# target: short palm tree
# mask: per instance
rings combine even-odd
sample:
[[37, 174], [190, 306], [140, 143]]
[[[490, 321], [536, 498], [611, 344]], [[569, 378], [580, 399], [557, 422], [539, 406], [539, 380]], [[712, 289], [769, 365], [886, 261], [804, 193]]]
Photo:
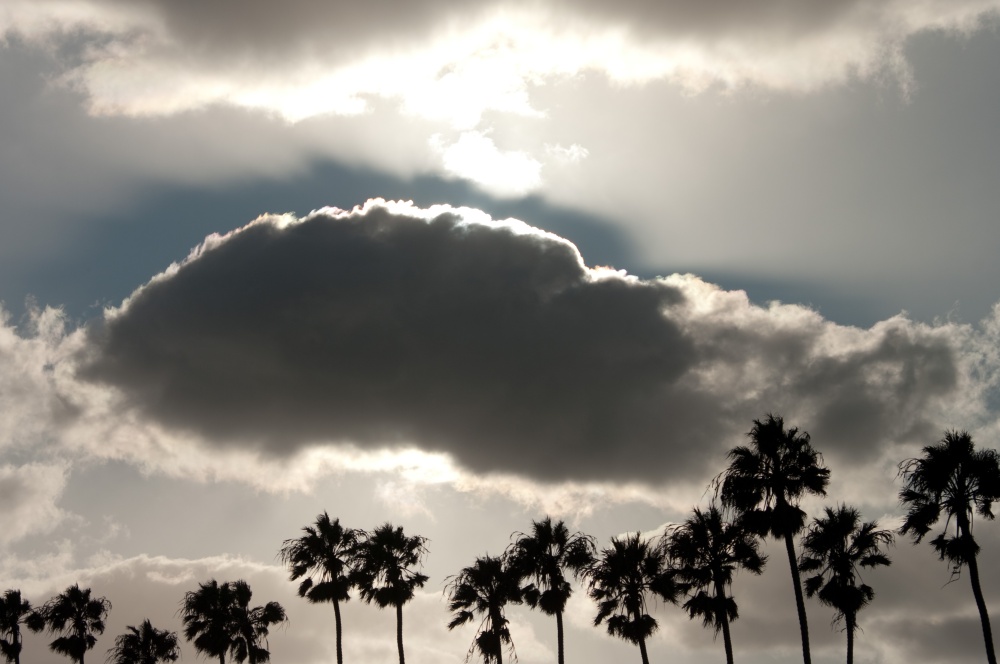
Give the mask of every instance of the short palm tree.
[[505, 612], [506, 605], [510, 603], [520, 603], [522, 599], [520, 584], [522, 579], [503, 557], [478, 557], [472, 566], [464, 568], [459, 574], [448, 579], [445, 592], [448, 596], [448, 608], [454, 615], [448, 626], [449, 630], [471, 621], [478, 615], [482, 616], [476, 637], [466, 659], [477, 649], [486, 664], [503, 664], [504, 645], [514, 649]]
[[823, 466], [821, 458], [811, 445], [809, 435], [793, 427], [786, 430], [781, 417], [769, 413], [764, 420], [756, 420], [749, 434], [750, 444], [732, 449], [728, 456], [731, 465], [715, 480], [723, 505], [735, 510], [737, 517], [752, 531], [762, 536], [769, 535], [784, 542], [791, 572], [801, 637], [804, 664], [811, 663], [807, 618], [793, 539], [805, 526], [806, 514], [797, 504], [806, 493], [824, 496], [829, 482], [829, 470]]
[[139, 627], [127, 626], [127, 632], [116, 637], [114, 648], [109, 649], [106, 661], [110, 664], [156, 664], [160, 662], [175, 662], [180, 656], [177, 633], [154, 628], [147, 618]]
[[608, 633], [638, 645], [643, 664], [649, 664], [645, 641], [658, 629], [658, 622], [649, 614], [648, 597], [657, 598], [673, 603], [677, 601], [678, 589], [667, 566], [665, 551], [662, 544], [648, 541], [636, 533], [620, 538], [612, 538], [611, 546], [602, 550], [600, 556], [582, 572], [588, 583], [588, 595], [598, 603], [598, 612], [594, 622], [595, 627], [605, 621]]
[[63, 634], [50, 642], [50, 649], [68, 657], [79, 664], [84, 664], [85, 653], [96, 645], [96, 635], [102, 634], [105, 629], [105, 621], [112, 605], [105, 597], [91, 598], [91, 588], [81, 589], [78, 584], [74, 584], [58, 595], [52, 598], [28, 619], [28, 626], [36, 632], [46, 628], [49, 632]]
[[249, 664], [261, 664], [270, 660], [267, 638], [270, 626], [286, 622], [287, 618], [283, 608], [278, 602], [270, 602], [262, 606], [249, 608], [252, 592], [248, 584], [242, 580], [220, 584], [213, 579], [206, 583], [199, 584], [199, 589], [185, 594], [180, 610], [186, 639], [193, 642], [196, 649], [209, 657], [218, 657], [220, 664], [224, 664], [227, 652], [237, 664], [249, 660]]
[[379, 608], [394, 607], [396, 612], [397, 634], [397, 645], [399, 664], [405, 664], [403, 641], [403, 605], [414, 597], [416, 589], [424, 586], [429, 577], [413, 569], [421, 564], [425, 554], [427, 538], [420, 536], [406, 536], [401, 528], [388, 523], [378, 527], [370, 533], [362, 533], [356, 550], [354, 571], [352, 581], [366, 603], [375, 603]]
[[327, 512], [317, 515], [315, 524], [303, 528], [303, 535], [296, 539], [285, 540], [279, 554], [281, 561], [289, 567], [291, 580], [303, 579], [298, 588], [298, 594], [313, 603], [328, 602], [333, 604], [335, 620], [337, 664], [343, 664], [342, 645], [342, 626], [340, 603], [350, 600], [352, 563], [358, 541], [356, 532], [341, 525], [338, 518], [331, 520]]
[[667, 552], [678, 586], [686, 592], [688, 597], [683, 606], [691, 618], [701, 617], [706, 627], [713, 626], [717, 634], [722, 631], [727, 663], [733, 664], [733, 651], [729, 624], [738, 617], [738, 607], [733, 597], [727, 593], [736, 572], [742, 568], [754, 574], [761, 574], [767, 558], [759, 553], [759, 538], [738, 522], [726, 522], [717, 506], [713, 505], [704, 512], [697, 508], [685, 522], [667, 530]]
[[800, 572], [818, 572], [805, 579], [805, 592], [810, 598], [817, 594], [820, 601], [836, 610], [835, 621], [844, 620], [847, 634], [847, 664], [852, 664], [858, 612], [870, 603], [874, 596], [874, 589], [860, 580], [860, 569], [891, 565], [883, 547], [893, 544], [894, 538], [890, 531], [878, 529], [877, 521], [861, 522], [859, 510], [842, 504], [836, 509], [825, 507], [825, 517], [815, 518], [802, 540], [803, 553], [799, 563]]
[[576, 574], [592, 563], [596, 556], [596, 545], [593, 537], [579, 532], [570, 534], [564, 522], [560, 521], [553, 524], [551, 518], [547, 517], [541, 521], [533, 521], [531, 534], [517, 533], [515, 540], [509, 549], [511, 564], [521, 576], [532, 582], [523, 589], [524, 601], [532, 608], [540, 608], [546, 615], [554, 615], [556, 619], [558, 664], [564, 664], [564, 647], [563, 614], [567, 602], [573, 591], [564, 571], [569, 570]]
[[[939, 443], [923, 448], [923, 457], [904, 460], [899, 467], [904, 483], [899, 500], [909, 509], [899, 533], [912, 535], [914, 542], [920, 542], [944, 513], [945, 523], [941, 533], [930, 542], [941, 558], [953, 563], [953, 573], [958, 575], [963, 565], [968, 567], [971, 585], [981, 620], [989, 664], [997, 663], [988, 612], [981, 588], [977, 558], [980, 548], [972, 533], [973, 516], [977, 513], [985, 519], [993, 520], [992, 503], [1000, 499], [1000, 455], [993, 449], [976, 450], [970, 434], [964, 431], [948, 431]], [[954, 534], [948, 535], [953, 521]]]
[[6, 661], [15, 664], [19, 664], [22, 647], [22, 640], [20, 628], [21, 624], [25, 622], [31, 614], [31, 607], [28, 601], [22, 599], [20, 590], [7, 589], [0, 600], [0, 650]]

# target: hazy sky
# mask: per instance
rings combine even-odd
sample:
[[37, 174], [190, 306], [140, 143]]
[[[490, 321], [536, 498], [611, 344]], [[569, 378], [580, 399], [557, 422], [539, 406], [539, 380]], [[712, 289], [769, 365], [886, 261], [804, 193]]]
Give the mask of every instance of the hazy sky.
[[[711, 498], [706, 488], [756, 419], [774, 411], [808, 432], [833, 473], [827, 499], [808, 502], [810, 513], [845, 500], [888, 528], [899, 524], [897, 464], [952, 428], [969, 429], [980, 446], [997, 448], [1000, 437], [1000, 135], [999, 0], [858, 0], [488, 1], [4, 0], [0, 15], [0, 579], [38, 605], [76, 581], [113, 602], [109, 625], [89, 659], [102, 658], [118, 633], [148, 617], [160, 628], [179, 630], [178, 603], [201, 581], [248, 579], [258, 601], [280, 600], [292, 619], [270, 641], [273, 662], [316, 664], [334, 659], [333, 610], [299, 600], [274, 554], [323, 510], [360, 529], [390, 521], [429, 538], [428, 585], [405, 610], [407, 659], [416, 664], [463, 662], [474, 630], [447, 631], [443, 581], [548, 513], [600, 539], [634, 530], [656, 534]], [[899, 540], [891, 567], [865, 576], [879, 594], [860, 619], [856, 662], [982, 662], [982, 638], [971, 592], [930, 549]], [[768, 543], [772, 559], [762, 577], [739, 576], [733, 588], [741, 616], [732, 629], [737, 661], [786, 663], [801, 658], [784, 551]], [[689, 663], [723, 661], [722, 645], [677, 607], [664, 606], [650, 660]], [[591, 626], [596, 609], [578, 588], [567, 614], [567, 660], [583, 664], [639, 660], [637, 649]], [[344, 658], [351, 663], [394, 661], [394, 616], [353, 600], [344, 610]], [[554, 624], [524, 607], [511, 608], [512, 632], [521, 663], [555, 662]], [[844, 637], [827, 607], [807, 601], [816, 663], [843, 661]], [[44, 636], [28, 636], [24, 661], [58, 663]], [[986, 558], [1000, 556], [1000, 525], [984, 523], [976, 531]], [[982, 584], [994, 617], [1000, 604], [1000, 570], [986, 565]]]

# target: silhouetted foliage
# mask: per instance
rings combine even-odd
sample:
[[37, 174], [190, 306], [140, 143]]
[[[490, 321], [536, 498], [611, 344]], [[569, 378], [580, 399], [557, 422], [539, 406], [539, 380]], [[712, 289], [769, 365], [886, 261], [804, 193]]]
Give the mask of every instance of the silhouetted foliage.
[[565, 577], [564, 570], [569, 570], [576, 574], [594, 562], [596, 555], [596, 546], [594, 538], [579, 532], [570, 534], [563, 520], [555, 523], [547, 517], [541, 521], [533, 521], [531, 535], [516, 532], [514, 541], [508, 551], [512, 565], [520, 576], [531, 581], [523, 590], [524, 601], [532, 608], [538, 608], [548, 615], [555, 615], [557, 625], [557, 654], [558, 664], [564, 664], [564, 636], [562, 616], [567, 602], [572, 593], [572, 586]]
[[[952, 563], [954, 575], [958, 575], [963, 565], [968, 567], [971, 585], [980, 615], [989, 664], [997, 664], [989, 617], [980, 584], [977, 557], [980, 549], [971, 532], [974, 514], [993, 520], [992, 503], [1000, 499], [1000, 455], [993, 449], [976, 450], [970, 434], [964, 431], [947, 431], [941, 442], [923, 448], [923, 457], [905, 460], [898, 467], [905, 484], [900, 493], [900, 501], [907, 509], [907, 514], [899, 533], [910, 536], [918, 544], [944, 513], [945, 522], [941, 532], [930, 542], [941, 558]], [[954, 534], [948, 535], [953, 520]]]
[[109, 649], [106, 661], [110, 664], [156, 664], [160, 662], [175, 662], [180, 656], [177, 633], [171, 631], [155, 629], [147, 618], [141, 623], [139, 627], [127, 626], [127, 632], [116, 637], [114, 648]]
[[356, 550], [355, 569], [352, 580], [357, 587], [362, 598], [366, 603], [375, 603], [379, 608], [394, 607], [396, 611], [397, 625], [397, 647], [400, 664], [405, 664], [403, 641], [403, 625], [402, 606], [413, 598], [417, 588], [423, 587], [429, 577], [412, 569], [422, 564], [422, 560], [427, 551], [425, 544], [428, 538], [420, 536], [406, 536], [402, 528], [386, 523], [369, 533], [362, 533]]
[[522, 603], [521, 576], [512, 568], [504, 557], [478, 557], [472, 566], [463, 568], [459, 574], [448, 578], [445, 590], [449, 600], [448, 609], [454, 614], [448, 625], [449, 630], [473, 620], [477, 615], [482, 617], [477, 633], [466, 657], [467, 662], [474, 650], [478, 650], [486, 664], [503, 664], [503, 649], [506, 644], [512, 653], [513, 645], [504, 609], [508, 603]]
[[46, 628], [50, 633], [63, 633], [49, 644], [51, 650], [70, 658], [79, 664], [84, 664], [85, 653], [96, 645], [96, 635], [102, 634], [105, 629], [105, 621], [112, 605], [105, 597], [91, 598], [91, 588], [81, 589], [78, 584], [74, 584], [58, 595], [52, 598], [28, 619], [28, 626], [36, 632]]
[[729, 623], [738, 618], [738, 609], [734, 598], [727, 594], [727, 587], [731, 586], [734, 574], [741, 568], [760, 575], [767, 559], [760, 554], [758, 536], [745, 528], [741, 522], [726, 522], [718, 508], [714, 504], [706, 511], [695, 508], [692, 516], [683, 523], [667, 530], [667, 553], [677, 584], [688, 596], [683, 606], [691, 618], [701, 617], [704, 625], [723, 633], [727, 664], [734, 662]]
[[612, 538], [611, 546], [602, 550], [597, 560], [582, 571], [588, 582], [588, 595], [598, 603], [598, 612], [594, 622], [595, 627], [605, 621], [609, 633], [639, 646], [643, 664], [649, 664], [645, 641], [658, 629], [658, 623], [649, 613], [647, 597], [659, 598], [670, 603], [676, 603], [679, 591], [666, 564], [666, 554], [662, 543], [654, 543], [642, 538], [639, 532], [620, 538]]
[[806, 514], [797, 504], [804, 494], [825, 495], [830, 471], [823, 466], [820, 455], [812, 448], [809, 435], [793, 427], [786, 430], [781, 417], [769, 413], [764, 420], [755, 420], [749, 433], [750, 445], [733, 448], [728, 455], [730, 466], [715, 480], [723, 505], [734, 509], [746, 527], [762, 536], [768, 535], [784, 541], [792, 576], [799, 621], [804, 663], [811, 663], [807, 620], [793, 539], [805, 526]]
[[22, 623], [26, 622], [31, 612], [30, 602], [21, 598], [20, 590], [7, 589], [0, 600], [0, 651], [7, 661], [13, 664], [19, 664], [23, 644], [20, 627]]
[[335, 618], [337, 663], [342, 664], [342, 624], [340, 603], [350, 600], [351, 579], [353, 560], [358, 542], [357, 532], [344, 528], [337, 519], [331, 520], [325, 511], [317, 516], [315, 524], [302, 529], [304, 534], [296, 539], [285, 540], [279, 554], [281, 561], [289, 567], [291, 581], [303, 578], [298, 588], [298, 594], [312, 602], [329, 602], [333, 604]]
[[242, 580], [220, 584], [213, 579], [206, 583], [199, 584], [199, 590], [187, 592], [182, 602], [181, 612], [185, 638], [193, 643], [196, 649], [209, 657], [219, 657], [220, 664], [224, 664], [227, 652], [237, 664], [249, 660], [249, 664], [260, 664], [269, 661], [268, 638], [270, 625], [285, 623], [287, 619], [283, 606], [276, 602], [269, 602], [265, 605], [249, 608], [252, 592], [248, 584]]

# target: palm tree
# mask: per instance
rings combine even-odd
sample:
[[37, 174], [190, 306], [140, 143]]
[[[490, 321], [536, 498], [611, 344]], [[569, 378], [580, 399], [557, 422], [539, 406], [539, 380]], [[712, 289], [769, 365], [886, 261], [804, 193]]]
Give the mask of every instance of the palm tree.
[[564, 648], [563, 613], [572, 589], [565, 577], [564, 570], [568, 569], [577, 574], [593, 562], [596, 556], [596, 545], [593, 537], [578, 532], [571, 535], [562, 520], [553, 524], [551, 518], [547, 517], [541, 521], [533, 521], [531, 535], [516, 533], [517, 538], [509, 549], [511, 564], [522, 577], [531, 579], [531, 583], [523, 589], [524, 600], [532, 608], [539, 608], [546, 614], [556, 616], [558, 659], [558, 664], [564, 664]]
[[21, 598], [20, 590], [8, 589], [0, 600], [0, 650], [7, 661], [13, 664], [19, 664], [22, 647], [22, 641], [20, 629], [21, 623], [26, 621], [31, 612], [30, 602]]
[[225, 657], [228, 652], [236, 663], [240, 663], [249, 660], [249, 664], [260, 664], [270, 660], [267, 639], [270, 625], [287, 622], [287, 618], [283, 608], [278, 602], [269, 602], [263, 606], [249, 608], [252, 592], [248, 584], [242, 580], [220, 584], [213, 579], [206, 583], [199, 584], [199, 590], [187, 592], [182, 602], [181, 612], [185, 638], [193, 642], [196, 649], [210, 657], [218, 657], [220, 664], [225, 664]]
[[91, 588], [81, 589], [77, 583], [48, 601], [28, 619], [28, 626], [34, 631], [45, 629], [52, 633], [63, 633], [49, 644], [50, 649], [70, 658], [79, 664], [84, 664], [85, 653], [96, 645], [96, 635], [102, 634], [105, 629], [105, 621], [112, 605], [105, 597], [91, 598]]
[[289, 567], [291, 581], [303, 578], [298, 588], [298, 594], [314, 603], [329, 602], [333, 604], [335, 619], [337, 664], [342, 664], [342, 628], [340, 603], [350, 600], [352, 561], [358, 541], [356, 531], [342, 527], [338, 519], [331, 520], [325, 511], [316, 517], [316, 524], [302, 528], [304, 534], [296, 539], [285, 540], [279, 554], [281, 561]]
[[649, 664], [645, 641], [659, 628], [656, 620], [648, 613], [647, 595], [676, 604], [678, 589], [667, 566], [664, 548], [645, 539], [638, 532], [621, 538], [612, 538], [611, 547], [603, 549], [599, 558], [581, 572], [588, 579], [588, 593], [598, 604], [598, 613], [594, 621], [595, 627], [606, 621], [608, 633], [638, 645], [643, 664]]
[[830, 471], [822, 465], [821, 456], [811, 447], [809, 434], [793, 427], [786, 430], [781, 417], [769, 413], [764, 421], [756, 420], [749, 434], [750, 445], [733, 448], [728, 455], [731, 465], [715, 480], [723, 505], [735, 509], [737, 516], [751, 531], [763, 536], [769, 535], [784, 542], [791, 572], [801, 635], [804, 664], [811, 664], [807, 619], [793, 539], [805, 526], [806, 514], [797, 504], [805, 493], [825, 496]]
[[[904, 484], [899, 500], [909, 509], [899, 533], [911, 535], [915, 543], [919, 543], [944, 512], [945, 523], [941, 533], [930, 542], [942, 560], [948, 559], [953, 565], [953, 574], [958, 575], [963, 565], [968, 567], [973, 592], [980, 615], [989, 664], [997, 664], [989, 618], [980, 584], [977, 558], [979, 547], [972, 534], [972, 524], [974, 512], [987, 519], [993, 519], [992, 503], [1000, 499], [1000, 455], [993, 449], [976, 450], [970, 434], [964, 431], [947, 431], [939, 443], [923, 448], [923, 457], [904, 460], [899, 467]], [[954, 535], [947, 535], [953, 519], [955, 526]]]
[[448, 609], [454, 614], [448, 625], [449, 631], [472, 620], [477, 615], [483, 615], [478, 632], [468, 653], [467, 662], [475, 648], [479, 650], [485, 663], [503, 664], [503, 647], [505, 643], [513, 650], [513, 644], [503, 608], [509, 603], [520, 603], [522, 599], [520, 584], [521, 578], [515, 569], [502, 557], [485, 556], [476, 559], [474, 565], [463, 568], [459, 574], [449, 578], [445, 590], [449, 597]]
[[738, 609], [734, 598], [727, 594], [727, 587], [731, 587], [734, 574], [741, 568], [760, 575], [766, 562], [766, 557], [760, 554], [758, 537], [739, 522], [726, 522], [716, 505], [711, 505], [705, 513], [696, 507], [692, 516], [683, 523], [667, 530], [667, 554], [679, 586], [689, 595], [683, 606], [692, 618], [701, 617], [705, 627], [713, 626], [717, 634], [722, 631], [727, 664], [733, 664], [733, 652], [729, 624], [738, 617]]
[[820, 601], [836, 610], [835, 621], [844, 620], [847, 634], [847, 664], [852, 664], [855, 632], [857, 628], [857, 613], [874, 598], [874, 590], [864, 582], [859, 583], [860, 568], [872, 568], [892, 564], [882, 548], [895, 542], [892, 533], [887, 530], [879, 530], [876, 520], [862, 523], [859, 510], [842, 504], [835, 510], [829, 507], [825, 508], [825, 517], [815, 519], [802, 539], [803, 553], [798, 566], [801, 572], [819, 572], [805, 579], [805, 590], [808, 597], [818, 595]]
[[106, 661], [110, 664], [156, 664], [160, 662], [175, 662], [180, 656], [177, 633], [154, 628], [147, 618], [139, 627], [127, 626], [128, 632], [116, 637], [114, 648], [109, 649]]
[[402, 606], [414, 597], [416, 589], [424, 586], [429, 577], [411, 568], [420, 565], [427, 550], [425, 545], [427, 538], [420, 536], [406, 536], [401, 528], [385, 523], [370, 533], [362, 533], [356, 552], [354, 573], [351, 581], [358, 587], [362, 599], [369, 604], [374, 601], [379, 608], [395, 607], [397, 628], [397, 644], [399, 664], [405, 664], [403, 644], [403, 625]]

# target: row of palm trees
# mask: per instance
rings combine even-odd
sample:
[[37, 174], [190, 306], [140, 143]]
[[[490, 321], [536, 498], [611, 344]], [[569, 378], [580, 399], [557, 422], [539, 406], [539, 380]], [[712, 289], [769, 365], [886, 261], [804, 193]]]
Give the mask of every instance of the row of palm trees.
[[[659, 626], [650, 606], [657, 601], [681, 605], [690, 617], [722, 634], [727, 664], [734, 662], [730, 625], [739, 612], [730, 588], [738, 570], [761, 575], [768, 559], [760, 553], [761, 540], [769, 536], [784, 543], [793, 582], [804, 664], [811, 663], [805, 595], [833, 608], [847, 635], [847, 664], [852, 662], [859, 612], [873, 600], [875, 591], [861, 580], [860, 569], [890, 565], [886, 550], [895, 537], [873, 521], [863, 522], [858, 509], [842, 504], [809, 521], [799, 502], [808, 494], [825, 496], [830, 474], [806, 433], [785, 425], [781, 417], [770, 415], [754, 422], [747, 444], [730, 450], [728, 467], [712, 481], [713, 501], [655, 539], [635, 533], [615, 538], [599, 552], [594, 538], [547, 518], [533, 522], [530, 533], [516, 533], [502, 555], [480, 557], [445, 582], [451, 629], [480, 620], [468, 656], [478, 653], [487, 664], [503, 664], [504, 652], [514, 652], [506, 606], [523, 603], [555, 618], [558, 662], [564, 664], [563, 613], [572, 591], [571, 576], [582, 581], [598, 608], [593, 624], [638, 646], [643, 664], [648, 664], [646, 641]], [[404, 664], [403, 607], [429, 579], [418, 570], [427, 551], [425, 537], [405, 535], [402, 528], [387, 523], [369, 532], [347, 528], [324, 512], [296, 538], [284, 541], [278, 555], [298, 584], [298, 594], [311, 602], [334, 604], [337, 663], [343, 664], [341, 606], [356, 588], [363, 601], [395, 610], [398, 662]], [[898, 496], [907, 513], [898, 532], [920, 542], [943, 517], [945, 527], [930, 542], [942, 560], [950, 561], [955, 575], [967, 567], [981, 621], [988, 663], [996, 664], [989, 617], [981, 589], [977, 561], [979, 547], [971, 533], [974, 515], [992, 520], [992, 503], [1000, 499], [1000, 458], [995, 450], [977, 450], [968, 432], [948, 431], [940, 442], [898, 465], [903, 487]], [[253, 664], [268, 662], [267, 628], [286, 621], [284, 609], [275, 602], [250, 609], [251, 591], [244, 581], [220, 584], [213, 580], [186, 594], [180, 610], [186, 637], [203, 655]], [[15, 589], [6, 592], [0, 605], [0, 648], [9, 662], [19, 664], [21, 624], [59, 634], [49, 647], [81, 664], [103, 629], [110, 603], [74, 585], [34, 612]], [[147, 621], [118, 637], [107, 658], [115, 664], [153, 664], [177, 659], [177, 635], [153, 628]]]

